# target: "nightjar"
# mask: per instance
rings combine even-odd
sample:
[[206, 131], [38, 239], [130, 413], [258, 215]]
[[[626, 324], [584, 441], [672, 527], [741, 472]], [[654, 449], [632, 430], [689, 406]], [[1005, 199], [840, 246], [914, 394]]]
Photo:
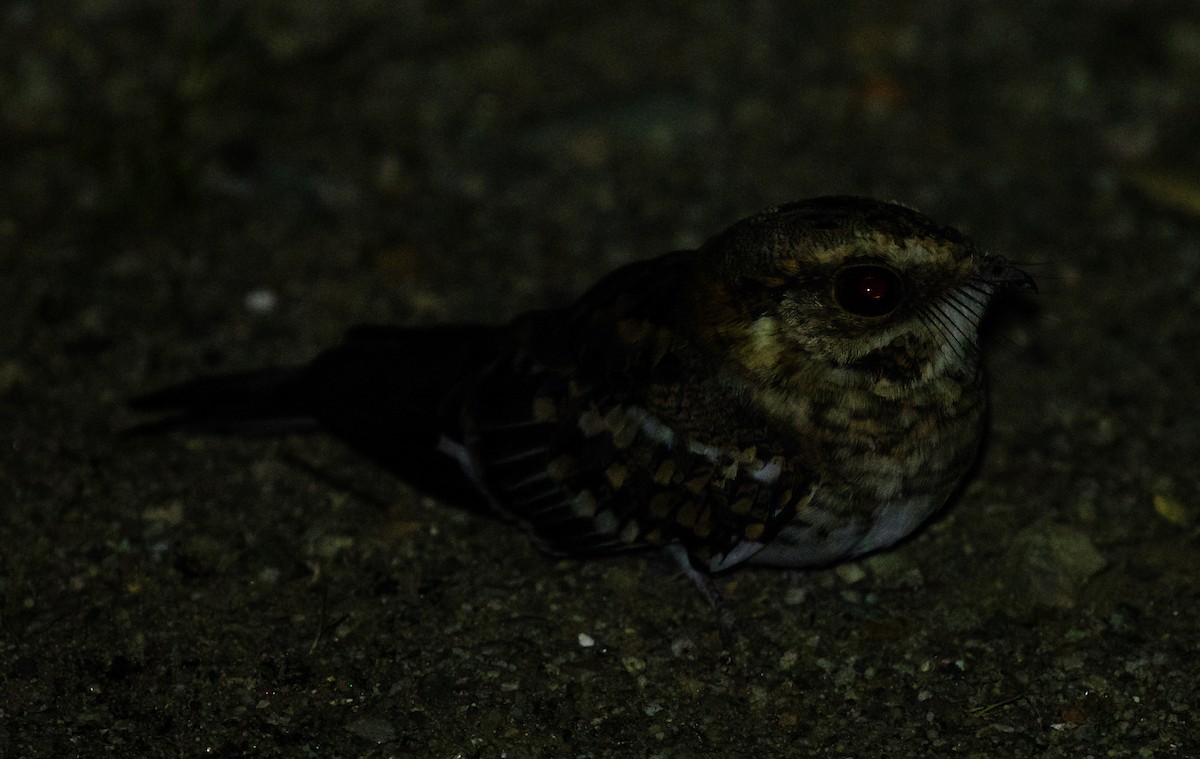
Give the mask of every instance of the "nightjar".
[[789, 567], [831, 563], [890, 545], [911, 533], [945, 503], [964, 477], [980, 445], [986, 402], [976, 330], [989, 302], [999, 289], [1034, 289], [1033, 279], [998, 256], [983, 254], [956, 231], [900, 205], [853, 197], [824, 197], [783, 205], [740, 221], [692, 251], [680, 251], [621, 267], [565, 308], [525, 313], [505, 326], [359, 327], [306, 366], [194, 380], [134, 400], [134, 407], [175, 413], [141, 426], [142, 431], [176, 429], [251, 434], [325, 431], [384, 465], [432, 496], [465, 506], [490, 507], [523, 524], [546, 550], [567, 555], [598, 555], [646, 545], [685, 551], [693, 567], [716, 572], [744, 562]]

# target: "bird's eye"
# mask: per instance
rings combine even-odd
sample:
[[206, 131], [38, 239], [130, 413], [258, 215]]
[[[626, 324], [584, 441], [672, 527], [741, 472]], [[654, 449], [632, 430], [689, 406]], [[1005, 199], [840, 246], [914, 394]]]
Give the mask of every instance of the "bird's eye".
[[835, 298], [839, 305], [848, 311], [859, 316], [874, 317], [883, 316], [892, 312], [900, 302], [903, 292], [903, 284], [898, 274], [890, 268], [876, 265], [855, 265], [843, 269], [837, 273], [834, 288]]

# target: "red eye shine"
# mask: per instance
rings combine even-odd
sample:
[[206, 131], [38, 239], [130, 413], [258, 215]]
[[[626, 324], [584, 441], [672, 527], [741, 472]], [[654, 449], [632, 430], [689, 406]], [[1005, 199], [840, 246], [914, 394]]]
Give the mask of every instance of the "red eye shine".
[[859, 280], [858, 287], [859, 292], [863, 297], [878, 301], [887, 297], [889, 288], [885, 280], [873, 274], [866, 274]]
[[901, 301], [903, 293], [903, 282], [898, 273], [889, 267], [878, 265], [862, 264], [847, 267], [838, 272], [835, 278], [834, 293], [836, 302], [849, 313], [865, 317], [877, 317], [884, 316], [894, 311]]

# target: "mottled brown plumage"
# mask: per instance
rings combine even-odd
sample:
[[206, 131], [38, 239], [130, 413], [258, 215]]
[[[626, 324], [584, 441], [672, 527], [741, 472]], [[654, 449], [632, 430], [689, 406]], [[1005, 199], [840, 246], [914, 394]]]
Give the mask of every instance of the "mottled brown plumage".
[[1033, 288], [1032, 279], [1000, 258], [981, 254], [958, 233], [902, 206], [835, 196], [785, 205], [740, 221], [695, 251], [676, 252], [618, 269], [565, 309], [525, 313], [506, 327], [361, 328], [301, 371], [197, 381], [142, 398], [142, 407], [185, 409], [160, 425], [238, 431], [286, 420], [323, 427], [435, 494], [456, 501], [482, 500], [523, 523], [547, 550], [592, 556], [639, 546], [680, 546], [699, 568], [718, 571], [745, 561], [794, 567], [833, 562], [892, 544], [915, 529], [943, 504], [965, 475], [982, 437], [985, 394], [977, 343], [977, 326], [996, 288]]

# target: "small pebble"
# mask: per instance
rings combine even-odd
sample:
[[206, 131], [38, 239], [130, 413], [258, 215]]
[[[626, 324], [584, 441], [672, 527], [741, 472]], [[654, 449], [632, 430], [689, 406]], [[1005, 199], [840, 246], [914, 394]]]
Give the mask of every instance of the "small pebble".
[[1162, 494], [1155, 494], [1153, 498], [1153, 506], [1156, 513], [1165, 520], [1174, 525], [1184, 527], [1190, 523], [1189, 515], [1185, 507], [1178, 500]]
[[1000, 580], [1015, 595], [1038, 605], [1071, 608], [1075, 606], [1079, 592], [1090, 579], [1107, 566], [1107, 560], [1095, 547], [1086, 533], [1065, 525], [1039, 523], [1031, 525], [1019, 532], [1008, 549]]
[[271, 313], [276, 309], [278, 302], [278, 298], [275, 292], [267, 288], [257, 288], [248, 292], [244, 298], [244, 308], [251, 313], [258, 314], [267, 314]]

